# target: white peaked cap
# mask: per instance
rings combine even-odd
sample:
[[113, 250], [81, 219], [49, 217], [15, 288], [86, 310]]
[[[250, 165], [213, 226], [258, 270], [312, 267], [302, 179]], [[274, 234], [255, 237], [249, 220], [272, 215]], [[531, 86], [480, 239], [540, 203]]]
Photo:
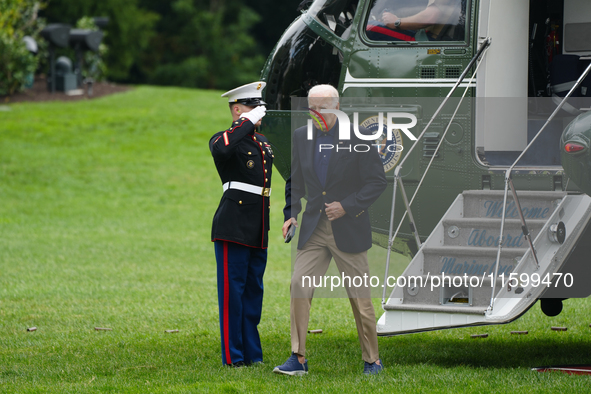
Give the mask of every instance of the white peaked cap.
[[228, 91], [221, 95], [221, 97], [228, 97], [228, 103], [238, 103], [243, 104], [249, 106], [254, 106], [263, 105], [267, 104], [262, 100], [262, 91], [266, 85], [266, 82], [260, 81], [244, 85]]

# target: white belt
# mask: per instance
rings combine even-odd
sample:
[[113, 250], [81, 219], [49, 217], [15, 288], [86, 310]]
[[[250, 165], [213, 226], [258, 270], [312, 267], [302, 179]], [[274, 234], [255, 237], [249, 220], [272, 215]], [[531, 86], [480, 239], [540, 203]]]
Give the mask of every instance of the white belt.
[[224, 192], [229, 189], [235, 189], [240, 190], [251, 193], [267, 197], [270, 197], [271, 193], [271, 188], [266, 188], [245, 183], [235, 181], [231, 181], [223, 184], [223, 190]]

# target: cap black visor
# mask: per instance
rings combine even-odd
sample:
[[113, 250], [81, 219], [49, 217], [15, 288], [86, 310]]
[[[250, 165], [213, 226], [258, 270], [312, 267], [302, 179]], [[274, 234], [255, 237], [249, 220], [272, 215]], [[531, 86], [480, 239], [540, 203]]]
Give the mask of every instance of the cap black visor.
[[258, 98], [248, 98], [246, 99], [240, 99], [236, 101], [236, 102], [244, 105], [253, 107], [261, 105], [266, 105], [266, 104], [262, 99]]

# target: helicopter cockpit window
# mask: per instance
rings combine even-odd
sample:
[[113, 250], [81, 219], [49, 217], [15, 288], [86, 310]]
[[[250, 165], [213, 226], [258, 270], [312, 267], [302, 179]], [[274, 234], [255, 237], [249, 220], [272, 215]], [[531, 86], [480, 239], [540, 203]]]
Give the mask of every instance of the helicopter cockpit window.
[[351, 26], [359, 0], [317, 0], [312, 4], [307, 13], [317, 19], [335, 34], [343, 39], [347, 39], [351, 30]]
[[401, 41], [464, 41], [466, 28], [466, 4], [468, 0], [375, 0], [371, 6], [365, 28], [366, 37], [373, 41], [386, 41], [390, 42]]

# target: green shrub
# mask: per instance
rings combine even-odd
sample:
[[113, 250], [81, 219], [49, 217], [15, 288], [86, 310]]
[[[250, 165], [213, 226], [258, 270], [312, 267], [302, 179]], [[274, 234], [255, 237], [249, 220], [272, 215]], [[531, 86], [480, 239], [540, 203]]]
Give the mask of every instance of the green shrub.
[[64, 23], [74, 26], [79, 19], [84, 16], [103, 16], [109, 18], [109, 22], [104, 31], [107, 34], [102, 41], [110, 49], [101, 57], [107, 67], [107, 78], [117, 81], [127, 80], [133, 66], [148, 47], [150, 39], [154, 33], [153, 27], [159, 18], [157, 14], [141, 8], [138, 4], [138, 0], [52, 0], [45, 11], [46, 18], [53, 23]]
[[[96, 81], [100, 81], [104, 80], [107, 74], [107, 67], [103, 59], [104, 59], [108, 52], [108, 47], [105, 43], [105, 40], [107, 33], [103, 31], [103, 39], [99, 46], [98, 52], [88, 51], [84, 52], [83, 71], [83, 75], [93, 79]], [[92, 17], [81, 17], [76, 24], [76, 28], [94, 30], [100, 30], [96, 25]]]
[[198, 57], [192, 57], [178, 64], [169, 64], [158, 66], [153, 74], [150, 83], [158, 85], [173, 86], [192, 87], [205, 86], [207, 82], [209, 62], [207, 58], [203, 56]]
[[0, 95], [10, 95], [16, 92], [23, 90], [28, 81], [28, 76], [36, 70], [37, 64], [37, 58], [29, 52], [26, 48], [21, 35], [17, 34], [10, 35], [4, 31], [0, 31]]
[[248, 31], [259, 21], [259, 16], [242, 2], [238, 0], [229, 0], [225, 2], [208, 2], [188, 0], [175, 0], [170, 5], [171, 9], [159, 26], [163, 30], [153, 39], [154, 47], [162, 50], [147, 53], [144, 71], [151, 83], [156, 84], [206, 88], [229, 89], [258, 79], [265, 59], [259, 54], [256, 42]]
[[0, 95], [9, 95], [22, 90], [30, 80], [30, 76], [35, 72], [39, 58], [29, 53], [23, 41], [24, 35], [30, 35], [38, 40], [38, 33], [44, 25], [44, 21], [37, 16], [38, 10], [44, 7], [44, 2], [31, 0], [0, 0]]

